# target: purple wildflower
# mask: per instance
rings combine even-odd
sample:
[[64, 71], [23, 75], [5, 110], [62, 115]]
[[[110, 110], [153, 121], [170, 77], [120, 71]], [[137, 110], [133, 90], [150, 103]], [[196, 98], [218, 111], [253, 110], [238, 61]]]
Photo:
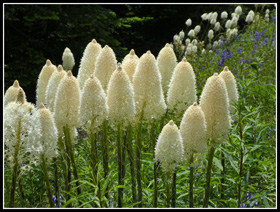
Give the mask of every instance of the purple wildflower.
[[265, 39], [264, 37], [263, 44], [266, 48], [268, 45], [268, 37], [266, 37]]

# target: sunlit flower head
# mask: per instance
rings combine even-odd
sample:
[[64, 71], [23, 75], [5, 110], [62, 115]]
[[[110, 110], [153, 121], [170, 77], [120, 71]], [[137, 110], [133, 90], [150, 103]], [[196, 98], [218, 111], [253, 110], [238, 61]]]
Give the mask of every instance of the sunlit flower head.
[[200, 107], [204, 113], [207, 127], [207, 139], [210, 139], [212, 145], [224, 143], [228, 135], [230, 125], [229, 106], [229, 102], [226, 85], [222, 77], [219, 76], [217, 72], [214, 75], [208, 78], [202, 91], [200, 98]]
[[77, 77], [77, 79], [79, 83], [80, 88], [82, 89], [86, 80], [87, 80], [94, 71], [96, 65], [95, 65], [97, 58], [97, 57], [100, 53], [102, 48], [100, 44], [94, 39], [89, 43], [88, 43], [83, 53], [82, 59], [81, 60], [79, 69]]
[[25, 101], [26, 99], [25, 93], [24, 91], [20, 86], [18, 80], [15, 80], [12, 86], [9, 87], [6, 91], [4, 97], [4, 106], [6, 106], [9, 102], [16, 101], [18, 95], [19, 89], [21, 89], [24, 96]]
[[162, 87], [164, 94], [166, 94], [168, 89], [168, 85], [170, 81], [173, 71], [177, 63], [177, 59], [175, 54], [172, 48], [171, 49], [168, 43], [160, 50], [160, 51], [157, 57], [157, 60], [156, 60], [159, 71], [161, 75], [161, 79]]
[[117, 63], [116, 56], [112, 48], [107, 45], [105, 45], [102, 49], [96, 60], [96, 64], [94, 72], [94, 74], [100, 81], [102, 85], [105, 92], [107, 91], [107, 88], [111, 75], [113, 72], [117, 67]]
[[69, 48], [67, 47], [66, 47], [63, 53], [62, 58], [63, 64], [62, 64], [64, 69], [67, 70], [72, 70], [75, 64], [75, 60], [73, 54]]
[[48, 109], [52, 112], [54, 111], [54, 105], [57, 89], [60, 82], [65, 75], [66, 73], [63, 69], [62, 65], [58, 65], [58, 66], [57, 70], [53, 72], [52, 76], [50, 78], [46, 89], [45, 100], [46, 105]]
[[188, 27], [192, 25], [192, 20], [190, 18], [185, 22], [187, 23], [185, 23]]
[[171, 120], [169, 123], [164, 126], [158, 138], [155, 149], [155, 161], [160, 161], [160, 164], [165, 172], [173, 172], [175, 169], [178, 163], [182, 161], [183, 153], [184, 155], [184, 149], [181, 136], [178, 128], [176, 124]]
[[37, 106], [41, 104], [39, 103], [45, 103], [45, 98], [46, 88], [48, 84], [48, 82], [50, 78], [53, 73], [53, 72], [57, 70], [57, 68], [56, 66], [52, 64], [50, 60], [47, 60], [45, 65], [43, 67], [39, 75], [37, 82], [36, 99], [36, 104]]
[[132, 78], [134, 74], [135, 70], [139, 60], [139, 58], [135, 53], [134, 49], [131, 49], [130, 53], [125, 56], [122, 62], [122, 67], [127, 74], [131, 82], [132, 82]]

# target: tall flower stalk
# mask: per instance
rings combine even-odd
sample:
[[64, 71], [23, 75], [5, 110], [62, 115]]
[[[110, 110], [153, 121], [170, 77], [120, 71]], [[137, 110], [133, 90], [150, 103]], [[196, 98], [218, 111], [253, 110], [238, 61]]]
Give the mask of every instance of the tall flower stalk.
[[[127, 126], [131, 124], [134, 119], [135, 111], [134, 94], [132, 85], [127, 74], [122, 68], [119, 62], [117, 69], [113, 72], [108, 85], [107, 96], [108, 114], [108, 118], [113, 128], [117, 126], [117, 149], [118, 171], [118, 185], [124, 185], [124, 177], [125, 172], [124, 167], [125, 161], [125, 139], [123, 142], [121, 141], [122, 135], [122, 131], [126, 131]], [[118, 207], [122, 207], [123, 192], [123, 188], [118, 188]]]
[[185, 112], [182, 120], [180, 126], [180, 132], [183, 140], [184, 152], [184, 156], [185, 160], [189, 163], [190, 167], [190, 177], [189, 196], [190, 208], [194, 207], [193, 198], [193, 186], [194, 162], [194, 155], [198, 155], [202, 156], [203, 153], [207, 151], [206, 132], [206, 123], [204, 114], [202, 110], [198, 104], [194, 101], [193, 105], [189, 106]]
[[42, 102], [38, 108], [35, 112], [33, 116], [33, 122], [28, 137], [29, 141], [28, 142], [28, 150], [33, 157], [38, 160], [44, 175], [46, 184], [46, 188], [49, 201], [50, 207], [54, 207], [54, 202], [52, 198], [52, 194], [49, 179], [48, 171], [48, 167], [53, 158], [57, 157], [57, 139], [58, 141], [57, 131], [53, 117], [51, 111], [46, 108]]
[[4, 97], [4, 106], [5, 106], [10, 102], [15, 101], [17, 100], [18, 92], [19, 94], [19, 89], [21, 89], [23, 93], [25, 101], [26, 101], [26, 98], [24, 90], [20, 87], [18, 80], [15, 80], [12, 86], [9, 87], [6, 91]]
[[[157, 66], [155, 56], [149, 51], [141, 56], [137, 65], [135, 72], [133, 76], [133, 85], [135, 96], [136, 121], [137, 125], [136, 150], [136, 163], [137, 173], [138, 195], [138, 201], [140, 201], [139, 207], [142, 207], [142, 197], [141, 174], [141, 160], [142, 130], [142, 123], [145, 119], [149, 125], [154, 120], [158, 120], [162, 118], [166, 110], [166, 106], [163, 93], [161, 82], [161, 76]], [[154, 199], [158, 197], [155, 196]]]
[[[73, 150], [72, 143], [71, 135], [76, 131], [74, 131], [79, 124], [80, 108], [80, 91], [79, 84], [76, 78], [73, 76], [71, 71], [68, 71], [59, 84], [56, 94], [54, 108], [54, 117], [58, 132], [58, 136], [60, 137], [64, 136], [66, 151], [69, 157], [70, 161], [72, 165], [74, 177], [76, 181], [77, 191], [78, 195], [82, 194], [81, 193], [81, 189], [79, 185], [78, 176]], [[71, 175], [70, 174], [70, 165], [68, 160], [68, 179], [70, 180]]]
[[206, 128], [207, 128], [206, 138], [207, 138], [209, 142], [210, 148], [208, 155], [208, 164], [206, 176], [205, 196], [204, 200], [203, 207], [208, 207], [210, 194], [211, 171], [214, 154], [216, 146], [224, 143], [226, 138], [227, 138], [230, 126], [229, 106], [229, 102], [227, 90], [224, 80], [216, 73], [214, 75], [208, 78], [202, 92], [200, 99], [200, 106], [205, 116], [205, 119], [207, 124]]
[[166, 174], [166, 195], [167, 197], [166, 202], [166, 206], [170, 208], [170, 176], [172, 172], [174, 172], [176, 167], [179, 162], [181, 162], [183, 157], [184, 151], [181, 134], [178, 128], [171, 119], [169, 123], [164, 126], [158, 138], [155, 148], [155, 161], [160, 161], [160, 164]]
[[16, 182], [20, 173], [20, 169], [19, 164], [21, 164], [23, 155], [24, 155], [22, 151], [27, 148], [26, 147], [28, 130], [28, 126], [32, 123], [31, 119], [31, 113], [35, 110], [34, 105], [30, 103], [25, 101], [25, 96], [23, 90], [20, 88], [18, 92], [17, 99], [7, 104], [4, 108], [4, 141], [7, 148], [5, 152], [6, 155], [9, 160], [9, 163], [12, 169], [12, 182], [11, 186], [9, 207], [14, 207], [15, 197]]

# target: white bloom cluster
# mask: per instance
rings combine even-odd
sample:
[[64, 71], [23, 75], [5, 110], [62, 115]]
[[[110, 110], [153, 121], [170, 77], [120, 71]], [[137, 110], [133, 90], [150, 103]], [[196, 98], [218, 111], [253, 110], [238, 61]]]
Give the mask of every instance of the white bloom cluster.
[[63, 127], [67, 125], [70, 129], [79, 125], [79, 121], [80, 101], [80, 90], [78, 80], [73, 76], [71, 71], [68, 71], [59, 84], [56, 94], [54, 106], [54, 117], [56, 124], [59, 136], [63, 136]]
[[48, 82], [51, 76], [56, 69], [57, 71], [57, 67], [51, 63], [52, 62], [48, 59], [42, 69], [39, 75], [37, 82], [36, 99], [36, 104], [37, 106], [41, 104], [39, 103], [45, 103], [45, 98], [46, 88], [48, 84]]
[[67, 46], [64, 51], [62, 56], [63, 66], [64, 70], [72, 70], [75, 64], [75, 60], [73, 54], [69, 48]]
[[42, 155], [45, 159], [47, 164], [51, 162], [52, 159], [57, 156], [57, 143], [58, 137], [57, 130], [51, 111], [44, 107], [45, 106], [41, 103], [38, 110], [34, 111], [36, 112], [32, 115], [32, 122], [28, 135], [27, 150], [35, 160], [37, 160], [40, 162]]
[[[195, 35], [196, 35], [200, 32], [201, 28], [201, 26], [200, 25], [196, 25], [194, 29]], [[194, 36], [193, 35], [193, 37], [194, 37]]]
[[164, 48], [161, 49], [157, 57], [157, 64], [159, 71], [161, 75], [161, 81], [162, 87], [164, 94], [166, 94], [168, 89], [168, 85], [169, 83], [174, 69], [177, 64], [177, 59], [175, 54], [173, 50], [169, 45], [168, 43], [167, 43]]
[[31, 114], [35, 111], [35, 107], [32, 103], [26, 102], [23, 95], [23, 92], [20, 88], [17, 100], [9, 103], [4, 108], [4, 136], [5, 154], [11, 167], [15, 166], [14, 165], [14, 158], [16, 153], [15, 150], [19, 151], [17, 155], [18, 163], [20, 164], [22, 163], [22, 159], [25, 155], [26, 151], [27, 135], [28, 135], [29, 127], [32, 123]]
[[254, 21], [255, 13], [254, 14], [253, 10], [250, 10], [246, 17], [245, 21], [249, 23], [252, 23]]
[[86, 80], [90, 77], [90, 75], [94, 73], [95, 65], [97, 57], [100, 53], [102, 48], [100, 44], [94, 39], [89, 43], [88, 43], [83, 53], [83, 56], [81, 60], [79, 69], [78, 73], [77, 78], [78, 79], [80, 88], [83, 89], [84, 84]]
[[175, 169], [177, 164], [182, 161], [183, 156], [184, 154], [184, 150], [181, 136], [178, 128], [176, 124], [171, 120], [169, 123], [164, 126], [158, 138], [155, 149], [155, 161], [160, 161], [160, 163], [162, 167], [165, 172], [173, 172]]
[[66, 73], [63, 69], [62, 65], [58, 65], [58, 67], [56, 71], [54, 71], [49, 80], [48, 84], [46, 88], [45, 101], [47, 107], [52, 113], [54, 110], [54, 105], [57, 89], [60, 82], [65, 75]]
[[107, 117], [108, 111], [108, 107], [106, 103], [106, 95], [98, 78], [94, 77], [94, 75], [91, 75], [86, 81], [83, 89], [81, 95], [80, 117], [81, 124], [85, 124], [86, 128], [90, 131], [95, 130], [100, 126]]
[[229, 14], [225, 11], [224, 10], [221, 14], [221, 19], [227, 19], [228, 15]]
[[126, 73], [122, 68], [120, 62], [117, 69], [113, 72], [108, 85], [107, 98], [107, 104], [109, 109], [108, 112], [108, 117], [112, 124], [116, 126], [120, 124], [125, 127], [129, 124], [133, 122], [135, 114], [134, 92], [133, 89], [132, 85]]
[[136, 115], [138, 119], [142, 111], [144, 111], [143, 118], [149, 121], [153, 119], [157, 119], [161, 118], [164, 113], [165, 113], [166, 107], [161, 84], [161, 76], [158, 69], [154, 55], [148, 50], [147, 53], [143, 54], [140, 58], [133, 77], [133, 85], [135, 97]]
[[184, 152], [184, 159], [189, 160], [191, 155], [195, 153], [199, 153], [202, 154], [207, 151], [206, 129], [206, 123], [204, 114], [202, 110], [199, 105], [195, 102], [190, 106], [188, 107], [183, 116], [183, 118], [180, 125], [180, 132], [183, 140]]
[[111, 75], [113, 72], [117, 67], [117, 63], [116, 56], [112, 48], [111, 48], [107, 45], [106, 44], [104, 48], [102, 48], [102, 49], [96, 60], [95, 71], [94, 69], [94, 74], [100, 81], [102, 85], [105, 92], [107, 91], [107, 86], [110, 79]]
[[211, 28], [208, 32], [208, 37], [210, 41], [214, 38], [214, 32]]
[[174, 70], [169, 86], [169, 88], [167, 96], [167, 100], [168, 108], [172, 110], [173, 110], [180, 118], [183, 113], [192, 103], [197, 101], [196, 90], [196, 81], [194, 72], [192, 67], [190, 63], [188, 62], [187, 62], [186, 58], [183, 58], [181, 62], [178, 63]]
[[139, 58], [135, 53], [134, 49], [131, 49], [130, 53], [125, 56], [122, 62], [122, 67], [127, 74], [131, 82], [132, 82], [132, 78], [134, 74], [135, 70], [139, 60]]
[[26, 100], [26, 96], [24, 91], [20, 86], [18, 80], [15, 80], [12, 86], [9, 87], [6, 91], [4, 97], [4, 106], [6, 106], [9, 102], [16, 101], [18, 95], [19, 89], [21, 89], [23, 93], [24, 97], [25, 101]]
[[230, 105], [232, 104], [236, 104], [238, 101], [238, 92], [235, 78], [231, 71], [229, 70], [227, 66], [225, 66], [224, 69], [219, 75], [224, 79], [228, 94], [229, 101], [230, 107], [230, 112], [233, 112], [234, 110], [234, 108]]
[[185, 23], [188, 27], [192, 25], [192, 20], [190, 18], [188, 19], [187, 20]]
[[218, 144], [222, 144], [227, 137], [230, 126], [229, 105], [229, 101], [228, 97], [227, 90], [224, 80], [216, 72], [214, 75], [208, 78], [206, 82], [200, 97], [200, 107], [204, 113], [207, 127], [207, 138], [211, 140], [213, 145]]

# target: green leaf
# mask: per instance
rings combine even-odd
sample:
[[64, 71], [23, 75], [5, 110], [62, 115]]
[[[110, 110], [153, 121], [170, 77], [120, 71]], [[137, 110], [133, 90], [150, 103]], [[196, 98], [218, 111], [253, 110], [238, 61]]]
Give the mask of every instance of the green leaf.
[[215, 157], [214, 156], [213, 160], [216, 166], [221, 170], [223, 170], [222, 164], [221, 164], [220, 160], [219, 160]]

